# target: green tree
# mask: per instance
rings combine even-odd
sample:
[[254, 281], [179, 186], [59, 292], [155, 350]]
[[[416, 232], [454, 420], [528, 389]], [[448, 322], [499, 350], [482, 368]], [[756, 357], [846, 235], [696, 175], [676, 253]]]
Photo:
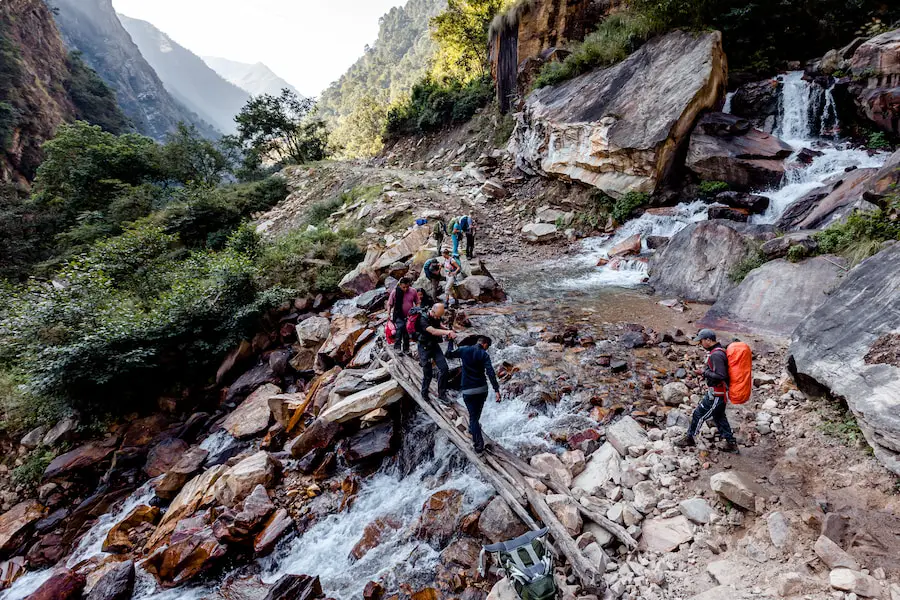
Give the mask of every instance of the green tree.
[[313, 100], [299, 97], [286, 88], [278, 97], [266, 94], [252, 98], [235, 118], [237, 125], [236, 141], [246, 151], [246, 163], [251, 166], [258, 166], [268, 161], [279, 163], [293, 162], [299, 164], [320, 160], [327, 156], [328, 138], [327, 126], [316, 115], [316, 105]]
[[64, 85], [68, 94], [76, 108], [76, 118], [100, 126], [103, 130], [115, 134], [121, 133], [131, 129], [130, 124], [120, 108], [115, 92], [100, 78], [98, 74], [87, 66], [82, 59], [80, 53], [72, 52], [67, 58], [67, 66], [70, 74]]
[[488, 30], [493, 19], [508, 3], [504, 0], [449, 0], [445, 11], [431, 20], [432, 35], [439, 45], [436, 63], [436, 72], [440, 75], [452, 75], [465, 81], [474, 77], [484, 77], [489, 73], [488, 58]]
[[161, 150], [161, 166], [169, 178], [186, 185], [196, 183], [214, 185], [220, 182], [228, 169], [229, 163], [224, 153], [211, 141], [201, 136], [193, 125], [189, 126], [179, 122], [177, 130], [169, 134]]
[[352, 112], [346, 117], [334, 131], [333, 138], [335, 145], [339, 147], [344, 155], [351, 157], [363, 157], [376, 155], [383, 147], [383, 136], [387, 115], [387, 109], [383, 102], [378, 101], [373, 95], [366, 95], [358, 100], [354, 105]]

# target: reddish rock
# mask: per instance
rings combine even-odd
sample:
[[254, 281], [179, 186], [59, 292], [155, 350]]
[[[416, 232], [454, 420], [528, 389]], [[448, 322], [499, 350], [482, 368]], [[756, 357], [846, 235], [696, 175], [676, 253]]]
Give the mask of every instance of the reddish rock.
[[198, 446], [195, 446], [186, 451], [178, 460], [155, 485], [154, 490], [157, 496], [165, 500], [172, 500], [188, 481], [194, 477], [201, 469], [209, 454], [208, 451]]
[[442, 596], [438, 590], [434, 588], [426, 588], [416, 592], [411, 595], [411, 600], [441, 600]]
[[317, 481], [321, 481], [326, 479], [332, 475], [335, 471], [337, 466], [337, 455], [333, 452], [328, 452], [324, 457], [320, 465], [316, 469], [313, 474], [313, 478]]
[[178, 439], [170, 438], [160, 442], [152, 448], [148, 454], [147, 460], [143, 471], [151, 478], [161, 475], [172, 469], [189, 449], [189, 445], [185, 441]]
[[324, 597], [318, 577], [313, 578], [306, 575], [285, 575], [274, 584], [264, 600], [317, 600]]
[[0, 563], [0, 590], [7, 589], [20, 577], [26, 572], [25, 565], [25, 558], [18, 556]]
[[26, 556], [27, 563], [31, 569], [40, 569], [49, 567], [58, 563], [65, 555], [68, 551], [68, 545], [64, 540], [61, 532], [55, 532], [42, 537], [31, 546]]
[[365, 527], [362, 537], [353, 548], [350, 553], [352, 557], [358, 560], [380, 544], [388, 534], [402, 527], [402, 523], [393, 517], [390, 516], [377, 519]]
[[216, 537], [223, 543], [248, 544], [253, 541], [254, 533], [262, 526], [264, 522], [275, 510], [275, 506], [271, 501], [265, 488], [261, 485], [257, 485], [254, 489], [244, 500], [239, 510], [227, 510], [213, 523], [213, 531]]
[[45, 510], [41, 504], [34, 500], [26, 500], [16, 505], [0, 517], [0, 553], [12, 552], [21, 544], [32, 529], [34, 524], [44, 516]]
[[381, 600], [384, 598], [385, 590], [381, 583], [370, 581], [365, 587], [363, 593], [363, 600]]
[[216, 385], [221, 385], [226, 378], [235, 367], [246, 362], [253, 354], [252, 345], [247, 340], [242, 340], [236, 349], [231, 351], [227, 357], [223, 361], [216, 373]]
[[268, 488], [274, 483], [281, 469], [281, 464], [265, 451], [260, 451], [237, 463], [226, 471], [216, 483], [214, 494], [216, 499], [223, 505], [227, 507], [234, 507], [252, 493], [258, 485]]
[[416, 536], [420, 539], [424, 540], [436, 548], [444, 547], [456, 531], [463, 500], [463, 494], [458, 490], [450, 489], [436, 492], [425, 502], [416, 529]]
[[267, 429], [271, 419], [271, 413], [268, 402], [271, 397], [280, 394], [282, 390], [277, 385], [265, 384], [252, 392], [225, 420], [222, 427], [237, 439], [253, 438]]
[[79, 600], [86, 583], [85, 577], [69, 569], [63, 569], [53, 575], [33, 593], [26, 598], [26, 600]]
[[160, 512], [159, 508], [142, 505], [136, 507], [121, 521], [113, 526], [108, 533], [102, 547], [103, 552], [119, 554], [130, 552], [141, 547], [153, 532], [156, 524], [159, 519]]
[[583, 442], [588, 441], [600, 440], [600, 432], [594, 429], [589, 429], [570, 436], [567, 441], [570, 448], [573, 449], [578, 449]]
[[254, 541], [254, 550], [257, 556], [263, 556], [272, 552], [278, 542], [294, 525], [293, 521], [285, 509], [278, 509], [263, 526], [261, 530], [257, 535]]
[[173, 533], [171, 544], [156, 551], [142, 563], [143, 568], [154, 576], [163, 587], [174, 587], [182, 584], [211, 568], [226, 554], [226, 547], [220, 544], [209, 526], [195, 533], [187, 533], [177, 539]]
[[441, 562], [446, 566], [456, 565], [465, 569], [477, 568], [478, 564], [480, 552], [482, 547], [480, 543], [471, 538], [464, 538], [454, 542], [441, 553]]
[[340, 430], [340, 425], [336, 423], [332, 423], [317, 419], [299, 436], [290, 444], [289, 450], [294, 458], [300, 459], [306, 456], [311, 450], [318, 449], [323, 449], [331, 446]]
[[99, 442], [93, 442], [82, 446], [55, 458], [48, 466], [43, 475], [44, 480], [55, 478], [70, 477], [76, 473], [96, 466], [108, 459], [114, 453], [117, 440], [115, 436]]
[[154, 442], [160, 441], [157, 438], [171, 427], [173, 423], [172, 418], [166, 415], [157, 413], [149, 417], [143, 418], [132, 422], [125, 431], [121, 446], [123, 448], [143, 448], [149, 446]]
[[641, 250], [641, 234], [636, 234], [611, 247], [608, 253], [610, 257], [621, 257], [640, 254]]
[[722, 219], [740, 222], [747, 222], [749, 219], [749, 212], [745, 209], [722, 206], [711, 206], [708, 211], [708, 215], [709, 219]]

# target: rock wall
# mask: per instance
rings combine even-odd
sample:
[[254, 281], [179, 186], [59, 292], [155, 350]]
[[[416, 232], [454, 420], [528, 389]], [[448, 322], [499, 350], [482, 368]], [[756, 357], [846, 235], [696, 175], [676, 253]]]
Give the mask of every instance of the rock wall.
[[795, 331], [790, 349], [789, 367], [801, 388], [812, 393], [823, 388], [846, 400], [877, 458], [895, 473], [900, 474], [900, 332], [900, 244], [896, 244], [855, 267], [841, 285], [822, 305], [805, 319]]
[[540, 89], [530, 95], [517, 124], [510, 146], [520, 168], [527, 173], [581, 181], [616, 197], [632, 192], [653, 192], [671, 173], [677, 157], [700, 114], [715, 107], [724, 95], [727, 76], [727, 66], [720, 33], [693, 34], [677, 31], [650, 41], [627, 59], [609, 68], [596, 70], [557, 86]]
[[875, 37], [862, 44], [855, 52], [850, 62], [850, 67], [856, 82], [853, 86], [859, 111], [862, 115], [882, 129], [895, 134], [900, 134], [900, 28]]

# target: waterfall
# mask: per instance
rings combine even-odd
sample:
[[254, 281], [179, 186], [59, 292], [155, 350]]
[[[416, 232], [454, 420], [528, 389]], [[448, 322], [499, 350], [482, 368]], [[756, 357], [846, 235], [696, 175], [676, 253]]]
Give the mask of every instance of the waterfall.
[[735, 92], [728, 92], [726, 95], [725, 100], [722, 111], [723, 113], [730, 114], [732, 113], [732, 102]]
[[819, 133], [820, 136], [837, 136], [840, 131], [840, 124], [835, 101], [833, 94], [834, 84], [825, 91], [825, 103], [820, 122], [821, 123]]
[[778, 127], [776, 131], [776, 135], [789, 143], [807, 140], [813, 137], [813, 130], [811, 125], [813, 118], [814, 97], [813, 86], [802, 79], [803, 71], [794, 71], [781, 76], [782, 92], [779, 101]]

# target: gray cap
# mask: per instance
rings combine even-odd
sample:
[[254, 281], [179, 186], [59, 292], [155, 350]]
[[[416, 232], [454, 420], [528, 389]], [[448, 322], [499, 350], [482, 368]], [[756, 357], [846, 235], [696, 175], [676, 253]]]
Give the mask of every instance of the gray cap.
[[717, 337], [715, 331], [708, 329], [701, 329], [693, 340], [698, 342], [705, 339], [716, 341]]

